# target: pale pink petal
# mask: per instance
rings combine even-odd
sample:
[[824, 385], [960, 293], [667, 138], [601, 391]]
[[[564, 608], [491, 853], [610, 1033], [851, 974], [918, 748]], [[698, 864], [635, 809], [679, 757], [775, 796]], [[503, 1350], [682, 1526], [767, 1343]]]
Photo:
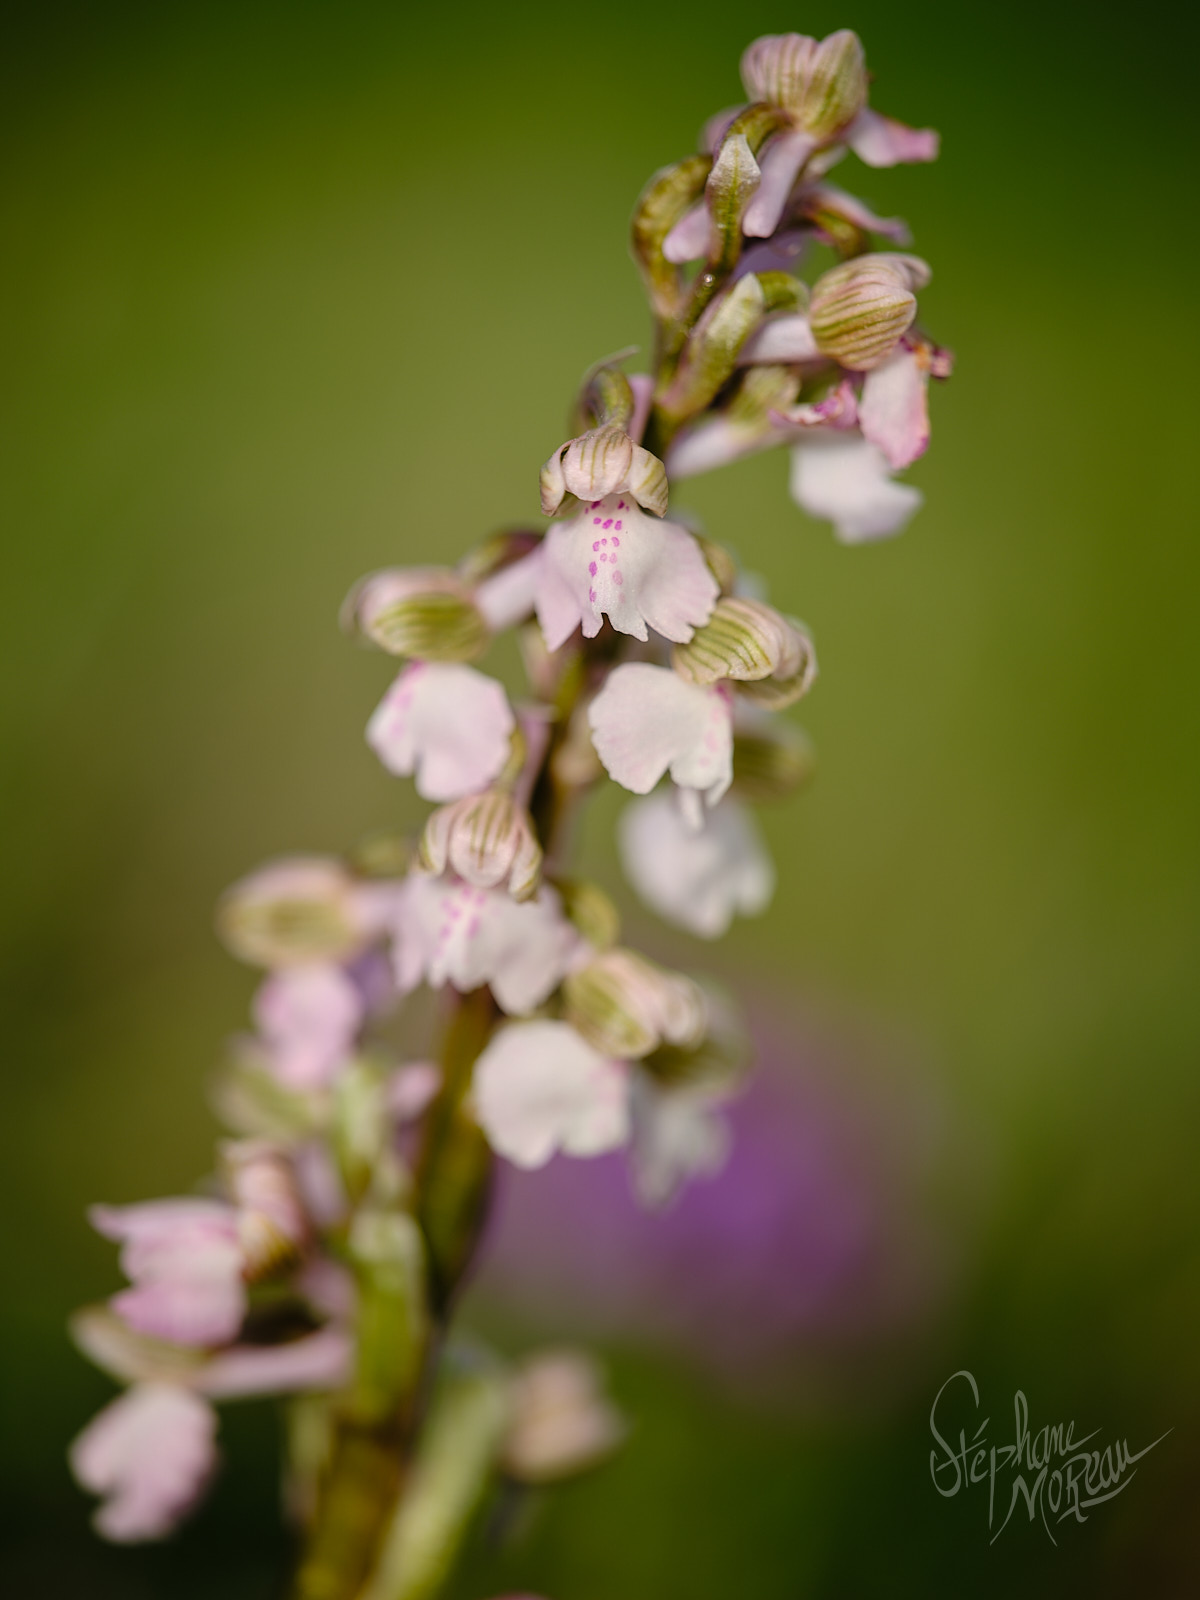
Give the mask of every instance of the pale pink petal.
[[216, 1417], [210, 1405], [180, 1385], [148, 1382], [131, 1388], [98, 1414], [70, 1448], [71, 1471], [83, 1487], [105, 1498], [95, 1517], [96, 1530], [114, 1542], [138, 1542], [164, 1538], [198, 1501], [216, 1465]]
[[520, 1167], [533, 1168], [543, 1166], [558, 1149], [576, 1156], [596, 1155], [624, 1144], [629, 1135], [628, 1065], [602, 1057], [565, 1022], [539, 1020], [507, 1027], [494, 1037], [475, 1064], [473, 1093], [477, 1117], [496, 1151]]
[[766, 238], [773, 234], [779, 223], [795, 182], [808, 157], [817, 143], [810, 135], [800, 131], [790, 131], [775, 137], [758, 157], [761, 174], [760, 184], [745, 213], [742, 230], [749, 237]]
[[516, 902], [505, 891], [479, 888], [455, 881], [414, 874], [407, 879], [394, 930], [394, 954], [398, 986], [406, 993], [423, 980], [435, 988], [448, 982], [463, 993], [489, 984], [500, 1007], [511, 1014], [527, 1013], [545, 1000], [580, 956], [581, 940], [563, 916], [557, 893], [545, 887], [531, 900]]
[[707, 255], [711, 237], [711, 224], [706, 202], [701, 200], [678, 221], [667, 235], [663, 244], [663, 255], [667, 261], [676, 264], [683, 264]]
[[774, 890], [774, 869], [751, 813], [728, 797], [709, 813], [700, 830], [693, 830], [681, 816], [673, 794], [666, 790], [628, 805], [620, 817], [619, 842], [625, 874], [644, 902], [665, 920], [706, 939], [723, 936], [735, 915], [756, 915], [765, 909]]
[[414, 1121], [422, 1115], [441, 1088], [442, 1076], [440, 1069], [433, 1062], [413, 1062], [396, 1069], [389, 1078], [387, 1088], [387, 1104], [389, 1112], [399, 1122]]
[[899, 533], [919, 507], [924, 497], [914, 486], [893, 481], [881, 450], [859, 435], [818, 429], [795, 446], [792, 455], [791, 489], [794, 500], [811, 515], [832, 521], [839, 538], [848, 543], [863, 542]]
[[557, 649], [577, 624], [588, 638], [598, 633], [606, 614], [613, 628], [645, 641], [650, 627], [675, 642], [686, 642], [708, 618], [719, 591], [696, 540], [684, 527], [647, 516], [628, 493], [581, 505], [573, 517], [552, 525], [546, 536], [546, 564], [537, 609], [548, 649]]
[[495, 633], [511, 627], [532, 615], [542, 557], [540, 544], [528, 554], [481, 581], [474, 593], [475, 604], [491, 630]]
[[672, 481], [688, 478], [728, 464], [777, 443], [782, 435], [779, 430], [767, 424], [740, 421], [726, 416], [716, 415], [678, 433], [667, 451], [666, 462]]
[[859, 423], [864, 437], [879, 448], [894, 471], [906, 467], [921, 456], [928, 446], [930, 434], [928, 411], [928, 360], [919, 352], [902, 345], [886, 362], [866, 375], [858, 408]]
[[124, 1242], [120, 1265], [134, 1286], [114, 1296], [109, 1304], [138, 1332], [179, 1344], [203, 1346], [226, 1343], [237, 1333], [245, 1313], [246, 1300], [236, 1210], [219, 1202], [179, 1199], [118, 1208], [97, 1205], [89, 1214], [94, 1227], [108, 1238]]
[[655, 381], [651, 374], [633, 374], [627, 379], [634, 396], [634, 409], [627, 431], [631, 439], [637, 444], [641, 442], [652, 406]]
[[701, 792], [711, 807], [723, 795], [732, 779], [732, 721], [730, 693], [722, 683], [701, 687], [686, 682], [671, 670], [644, 663], [627, 663], [616, 667], [589, 708], [589, 721], [597, 754], [612, 778], [634, 793], [647, 794], [667, 771], [680, 787]]
[[747, 340], [738, 357], [739, 364], [792, 364], [821, 358], [807, 317], [799, 313], [790, 313], [767, 320]]
[[254, 998], [254, 1018], [267, 1049], [272, 1072], [289, 1088], [308, 1090], [327, 1086], [351, 1056], [356, 1035], [363, 1019], [364, 1005], [360, 989], [341, 968], [323, 963], [283, 968], [267, 978]]
[[702, 128], [698, 148], [703, 152], [715, 154], [733, 121], [746, 109], [746, 103], [731, 107], [727, 107], [716, 113], [707, 120]]
[[221, 1400], [307, 1391], [328, 1391], [342, 1387], [351, 1373], [355, 1340], [345, 1328], [330, 1326], [311, 1334], [277, 1345], [238, 1345], [217, 1354], [202, 1368], [193, 1383], [198, 1390], [213, 1399]]
[[902, 245], [912, 242], [910, 230], [903, 218], [881, 218], [858, 198], [834, 185], [819, 185], [811, 191], [811, 202], [817, 207], [831, 211], [857, 227], [880, 235]]
[[874, 167], [889, 167], [899, 163], [929, 162], [938, 158], [939, 134], [933, 129], [917, 130], [865, 107], [842, 136], [851, 149], [867, 164]]
[[502, 685], [466, 664], [415, 661], [402, 670], [368, 723], [367, 739], [387, 769], [401, 776], [414, 776], [417, 792], [425, 799], [441, 802], [457, 799], [487, 786], [500, 772], [508, 760], [515, 719]]

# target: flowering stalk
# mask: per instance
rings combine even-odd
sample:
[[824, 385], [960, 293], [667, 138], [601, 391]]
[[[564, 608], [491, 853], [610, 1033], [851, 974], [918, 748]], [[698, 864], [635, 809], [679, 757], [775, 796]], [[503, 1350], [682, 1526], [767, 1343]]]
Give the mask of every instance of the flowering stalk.
[[[264, 971], [250, 1036], [236, 1040], [216, 1092], [229, 1131], [215, 1179], [199, 1197], [93, 1210], [93, 1225], [120, 1244], [130, 1286], [73, 1323], [81, 1349], [128, 1388], [77, 1439], [71, 1457], [80, 1482], [103, 1497], [96, 1526], [116, 1541], [163, 1537], [194, 1504], [215, 1466], [215, 1401], [271, 1392], [289, 1399], [287, 1506], [302, 1536], [295, 1600], [412, 1600], [438, 1592], [476, 1509], [496, 1481], [543, 1483], [593, 1464], [624, 1432], [584, 1356], [558, 1351], [516, 1370], [453, 1332], [458, 1291], [479, 1246], [497, 1156], [522, 1168], [628, 1147], [638, 1195], [662, 1205], [686, 1178], [713, 1172], [728, 1144], [720, 1113], [745, 1073], [744, 1042], [717, 992], [622, 945], [613, 902], [568, 871], [571, 819], [604, 774], [637, 796], [620, 819], [619, 852], [635, 890], [664, 919], [709, 939], [768, 903], [775, 876], [746, 803], [790, 794], [812, 770], [806, 741], [775, 716], [812, 689], [817, 658], [807, 629], [751, 591], [729, 552], [668, 514], [675, 481], [780, 443], [791, 448], [794, 497], [849, 542], [898, 532], [919, 504], [918, 490], [894, 478], [927, 448], [927, 381], [949, 375], [950, 358], [917, 327], [926, 263], [896, 250], [908, 233], [825, 180], [848, 148], [874, 166], [934, 158], [937, 140], [869, 109], [860, 41], [846, 30], [819, 42], [797, 34], [758, 39], [741, 62], [748, 103], [709, 122], [699, 151], [652, 178], [633, 215], [633, 248], [655, 320], [652, 370], [626, 374], [627, 353], [597, 362], [576, 397], [577, 430], [542, 466], [539, 496], [549, 527], [493, 535], [454, 568], [393, 569], [368, 576], [346, 602], [346, 625], [403, 665], [366, 728], [378, 758], [434, 805], [419, 840], [374, 839], [348, 859], [292, 858], [271, 863], [227, 892], [218, 925], [233, 954]], [[401, 1060], [386, 1017], [422, 984], [442, 995], [437, 1059]], [[499, 633], [516, 628], [529, 681], [520, 703], [474, 665]]]

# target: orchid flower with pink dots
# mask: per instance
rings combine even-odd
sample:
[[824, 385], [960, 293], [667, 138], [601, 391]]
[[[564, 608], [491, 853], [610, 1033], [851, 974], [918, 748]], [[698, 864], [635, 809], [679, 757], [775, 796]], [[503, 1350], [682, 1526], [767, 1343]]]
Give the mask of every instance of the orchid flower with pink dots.
[[[668, 1207], [686, 1184], [719, 1194], [748, 1060], [744, 1032], [718, 986], [642, 954], [603, 885], [580, 875], [571, 856], [586, 798], [607, 778], [634, 796], [617, 823], [620, 862], [642, 905], [675, 928], [709, 941], [769, 905], [777, 876], [751, 806], [790, 797], [813, 772], [810, 745], [785, 714], [817, 681], [814, 639], [792, 609], [822, 605], [819, 589], [777, 611], [726, 547], [677, 507], [683, 481], [765, 449], [789, 449], [793, 499], [851, 543], [898, 532], [922, 502], [919, 488], [899, 479], [929, 447], [929, 380], [947, 378], [952, 361], [921, 323], [930, 268], [907, 250], [908, 227], [827, 181], [828, 168], [849, 150], [871, 166], [933, 159], [938, 140], [869, 108], [863, 46], [845, 29], [824, 39], [775, 34], [751, 43], [740, 63], [748, 103], [710, 118], [700, 149], [653, 176], [635, 209], [631, 241], [654, 321], [647, 358], [628, 371], [636, 349], [601, 358], [579, 381], [568, 438], [527, 481], [527, 520], [486, 534], [453, 565], [388, 566], [356, 584], [341, 611], [345, 628], [398, 662], [365, 731], [386, 774], [411, 781], [418, 802], [384, 807], [346, 855], [284, 855], [242, 878], [221, 898], [216, 925], [232, 956], [258, 971], [249, 1031], [234, 1035], [211, 1095], [225, 1129], [212, 1175], [190, 1196], [91, 1211], [128, 1281], [72, 1321], [77, 1346], [123, 1388], [71, 1445], [74, 1476], [99, 1499], [96, 1530], [117, 1543], [164, 1538], [197, 1507], [217, 1467], [218, 1405], [276, 1395], [288, 1410], [284, 1500], [299, 1552], [291, 1600], [437, 1600], [492, 1488], [547, 1484], [600, 1465], [628, 1433], [589, 1357], [563, 1351], [515, 1363], [458, 1334], [458, 1300], [484, 1245], [497, 1168], [601, 1173], [610, 1154], [641, 1205]], [[440, 495], [439, 548], [455, 542], [476, 490], [467, 458], [460, 492]], [[494, 383], [469, 388], [476, 412], [497, 403]]]

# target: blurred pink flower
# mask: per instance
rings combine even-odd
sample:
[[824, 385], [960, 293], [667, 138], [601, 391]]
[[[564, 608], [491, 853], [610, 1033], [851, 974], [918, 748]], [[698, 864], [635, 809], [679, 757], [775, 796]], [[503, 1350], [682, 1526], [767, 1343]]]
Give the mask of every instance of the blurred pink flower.
[[224, 1344], [236, 1336], [247, 1306], [237, 1212], [233, 1207], [214, 1200], [183, 1198], [150, 1202], [123, 1207], [94, 1206], [89, 1213], [93, 1226], [105, 1237], [122, 1242], [121, 1267], [134, 1286], [112, 1297], [112, 1308], [139, 1332], [177, 1344], [199, 1346]]
[[269, 974], [254, 998], [254, 1019], [268, 1052], [271, 1068], [280, 1082], [299, 1091], [326, 1087], [350, 1056], [365, 1010], [362, 990], [340, 967], [323, 963], [287, 967]]
[[79, 1484], [105, 1498], [94, 1519], [98, 1532], [114, 1542], [138, 1542], [165, 1537], [199, 1499], [216, 1465], [216, 1416], [210, 1404], [186, 1388], [175, 1384], [152, 1382], [135, 1385], [101, 1411], [71, 1445], [70, 1464]]

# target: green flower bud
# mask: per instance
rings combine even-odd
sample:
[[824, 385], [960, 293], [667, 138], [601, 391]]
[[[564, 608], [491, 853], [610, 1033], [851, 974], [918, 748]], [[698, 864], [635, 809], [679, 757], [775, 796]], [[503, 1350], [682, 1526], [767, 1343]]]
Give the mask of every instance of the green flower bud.
[[703, 195], [712, 163], [708, 155], [695, 155], [656, 174], [642, 194], [634, 213], [632, 225], [632, 246], [634, 255], [646, 283], [654, 310], [660, 316], [674, 316], [685, 291], [683, 275], [678, 266], [668, 261], [663, 254], [663, 244], [672, 229]]
[[566, 1017], [583, 1037], [605, 1056], [632, 1060], [646, 1055], [664, 1042], [692, 1046], [703, 1038], [707, 1023], [707, 1009], [703, 992], [691, 979], [664, 971], [637, 953], [620, 947], [605, 951], [583, 969], [566, 977], [563, 987]]
[[558, 891], [566, 917], [589, 944], [598, 951], [608, 950], [617, 943], [620, 931], [619, 913], [611, 898], [597, 885], [586, 879], [555, 879], [554, 886]]
[[504, 789], [492, 789], [436, 809], [427, 820], [420, 847], [421, 861], [426, 870], [440, 874], [449, 867], [468, 883], [485, 888], [505, 887], [516, 901], [530, 899], [539, 884], [542, 853], [527, 811]]
[[291, 857], [275, 861], [232, 886], [218, 903], [217, 932], [234, 955], [247, 962], [269, 968], [310, 962], [343, 961], [356, 953], [368, 933], [355, 883], [339, 862], [325, 857]]
[[929, 267], [916, 256], [880, 252], [857, 257], [825, 273], [813, 287], [808, 320], [819, 350], [851, 370], [869, 371], [883, 362], [915, 319], [917, 304], [914, 291], [929, 282]]
[[687, 340], [673, 378], [657, 398], [658, 409], [672, 421], [678, 423], [704, 409], [733, 374], [741, 348], [764, 314], [765, 302], [762, 288], [756, 275], [749, 273], [737, 281], [706, 310]]
[[690, 682], [704, 686], [725, 679], [749, 686], [748, 693], [772, 705], [784, 705], [801, 696], [811, 685], [817, 669], [810, 639], [802, 627], [760, 601], [728, 596], [718, 601], [708, 622], [696, 630], [691, 641], [674, 647], [671, 660], [676, 672]]
[[787, 724], [771, 724], [735, 733], [733, 751], [733, 793], [755, 803], [785, 798], [810, 781], [815, 771], [816, 755], [810, 739], [802, 731]]
[[785, 110], [793, 124], [821, 143], [827, 142], [851, 122], [866, 103], [868, 87], [864, 55], [860, 39], [850, 30], [839, 30], [818, 43], [814, 38], [796, 33], [761, 37], [749, 46], [742, 58], [741, 71], [748, 92], [755, 98]]
[[342, 615], [369, 640], [390, 654], [444, 662], [470, 661], [482, 653], [490, 637], [486, 623], [472, 600], [470, 586], [456, 573], [448, 569], [388, 569], [367, 577], [351, 592]]

